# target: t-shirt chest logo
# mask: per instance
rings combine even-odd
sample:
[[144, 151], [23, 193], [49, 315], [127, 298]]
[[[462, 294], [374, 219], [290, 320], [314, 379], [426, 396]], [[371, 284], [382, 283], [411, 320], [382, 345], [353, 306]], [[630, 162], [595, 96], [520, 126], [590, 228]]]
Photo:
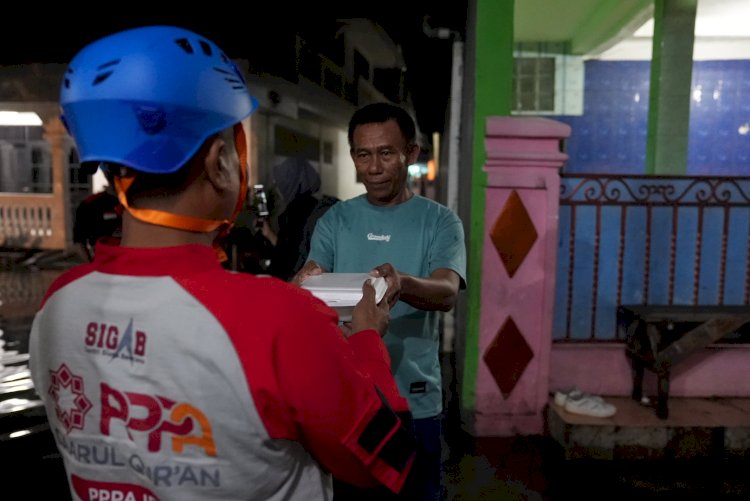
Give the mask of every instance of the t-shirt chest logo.
[[367, 234], [367, 239], [371, 241], [378, 241], [389, 242], [391, 238], [390, 234], [386, 235], [382, 234], [379, 235], [371, 232]]

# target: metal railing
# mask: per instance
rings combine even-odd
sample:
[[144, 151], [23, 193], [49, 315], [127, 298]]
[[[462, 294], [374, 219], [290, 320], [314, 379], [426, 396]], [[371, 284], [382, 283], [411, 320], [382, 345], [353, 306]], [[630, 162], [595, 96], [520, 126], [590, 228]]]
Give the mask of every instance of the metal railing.
[[750, 304], [750, 177], [693, 177], [586, 175], [561, 175], [559, 233], [553, 337], [555, 341], [620, 341], [616, 327], [616, 308], [621, 304], [666, 305], [735, 305]]
[[0, 193], [0, 247], [7, 248], [66, 249], [66, 234], [61, 217], [57, 219], [53, 217], [56, 201], [52, 194], [18, 194]]

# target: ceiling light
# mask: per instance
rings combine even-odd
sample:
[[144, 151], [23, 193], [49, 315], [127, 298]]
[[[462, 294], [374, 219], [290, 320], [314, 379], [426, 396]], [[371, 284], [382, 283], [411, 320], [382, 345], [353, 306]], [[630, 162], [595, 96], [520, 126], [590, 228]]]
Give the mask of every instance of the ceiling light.
[[0, 111], [0, 126], [42, 126], [42, 121], [38, 114], [34, 112]]

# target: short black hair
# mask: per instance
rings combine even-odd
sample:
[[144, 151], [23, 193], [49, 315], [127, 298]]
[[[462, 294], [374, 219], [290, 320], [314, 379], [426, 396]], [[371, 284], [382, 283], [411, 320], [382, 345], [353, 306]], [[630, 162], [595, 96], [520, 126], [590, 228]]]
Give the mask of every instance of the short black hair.
[[380, 102], [367, 105], [356, 110], [349, 122], [348, 135], [349, 146], [353, 148], [353, 136], [355, 128], [360, 125], [375, 123], [384, 123], [391, 119], [395, 120], [408, 144], [416, 144], [416, 125], [414, 120], [410, 114], [402, 107], [386, 102]]

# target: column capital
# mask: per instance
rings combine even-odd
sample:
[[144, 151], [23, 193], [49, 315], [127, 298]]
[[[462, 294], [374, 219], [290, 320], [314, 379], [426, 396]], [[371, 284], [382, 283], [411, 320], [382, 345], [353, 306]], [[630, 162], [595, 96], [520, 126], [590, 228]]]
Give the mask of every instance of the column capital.
[[486, 152], [486, 162], [483, 169], [490, 174], [495, 168], [510, 167], [542, 167], [559, 168], [568, 159], [568, 155], [561, 151], [560, 142], [571, 135], [571, 127], [564, 123], [541, 117], [492, 116], [487, 117], [485, 142]]

